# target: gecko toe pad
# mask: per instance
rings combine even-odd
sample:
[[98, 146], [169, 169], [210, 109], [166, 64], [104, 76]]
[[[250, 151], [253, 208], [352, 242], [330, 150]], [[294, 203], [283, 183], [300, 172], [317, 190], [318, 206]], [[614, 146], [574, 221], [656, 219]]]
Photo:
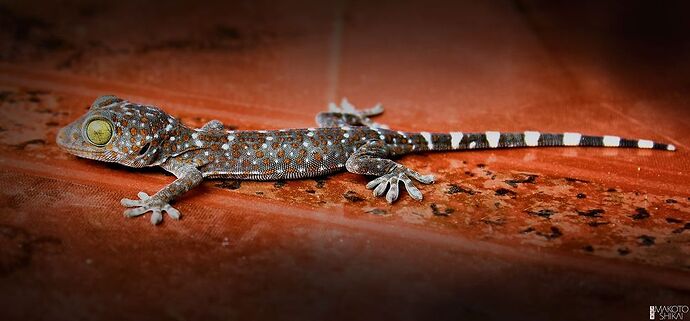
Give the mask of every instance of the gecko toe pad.
[[155, 197], [152, 197], [142, 191], [138, 193], [139, 200], [135, 200], [124, 198], [120, 201], [122, 205], [129, 208], [124, 211], [124, 216], [129, 217], [134, 217], [139, 216], [147, 212], [151, 211], [151, 223], [155, 225], [159, 224], [163, 220], [162, 212], [166, 212], [172, 219], [178, 220], [180, 217], [180, 212], [167, 203], [161, 201]]
[[412, 180], [410, 177], [424, 184], [430, 184], [434, 182], [434, 178], [433, 175], [422, 175], [409, 169], [400, 169], [384, 175], [373, 180], [365, 186], [369, 189], [373, 189], [373, 194], [376, 196], [381, 196], [385, 193], [385, 197], [388, 203], [392, 203], [398, 199], [399, 193], [399, 183], [402, 182], [409, 195], [414, 199], [418, 200], [422, 200], [423, 196], [420, 190], [414, 185]]

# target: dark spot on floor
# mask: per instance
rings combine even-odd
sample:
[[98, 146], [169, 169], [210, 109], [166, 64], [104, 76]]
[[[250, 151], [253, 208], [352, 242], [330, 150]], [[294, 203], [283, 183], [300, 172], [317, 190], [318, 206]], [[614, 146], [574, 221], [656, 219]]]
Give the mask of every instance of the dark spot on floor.
[[486, 224], [491, 225], [498, 225], [496, 226], [504, 225], [506, 222], [504, 217], [491, 216], [487, 216], [480, 219], [480, 221]]
[[215, 184], [216, 187], [232, 190], [240, 189], [241, 185], [241, 181], [239, 180], [224, 180]]
[[463, 172], [468, 176], [473, 177], [475, 176], [475, 174], [468, 171]]
[[495, 191], [495, 195], [500, 196], [507, 196], [505, 195], [511, 196], [515, 196], [516, 194], [516, 192], [510, 190], [505, 188], [500, 188]]
[[283, 187], [287, 184], [286, 181], [282, 180], [279, 180], [277, 181], [273, 184], [275, 188], [281, 188]]
[[3, 251], [0, 251], [0, 277], [8, 275], [20, 269], [28, 267], [31, 263], [35, 252], [47, 250], [53, 252], [57, 248], [53, 247], [62, 245], [62, 241], [57, 238], [49, 236], [35, 237], [25, 229], [18, 227], [4, 224], [0, 224], [0, 243], [3, 247]]
[[1, 91], [0, 92], [0, 101], [6, 101], [8, 97], [10, 97], [12, 94], [12, 92], [3, 90]]
[[385, 210], [376, 208], [366, 212], [369, 213], [376, 215], [386, 215], [387, 213], [387, 211]]
[[563, 178], [568, 182], [586, 183], [590, 183], [590, 181], [574, 178], [568, 177]]
[[519, 232], [522, 234], [526, 234], [534, 231], [536, 230], [532, 227], [529, 227]]
[[648, 211], [644, 208], [636, 208], [636, 213], [630, 216], [635, 220], [641, 220], [650, 217], [650, 215]]
[[607, 221], [594, 221], [592, 222], [588, 222], [587, 224], [592, 227], [597, 227], [601, 225], [606, 225], [611, 223]]
[[582, 249], [587, 252], [594, 252], [594, 247], [591, 245], [587, 245], [582, 248]]
[[534, 184], [538, 175], [528, 174], [527, 174], [525, 178], [517, 179], [505, 180], [504, 182], [513, 187], [517, 187], [519, 183], [520, 184]]
[[667, 216], [666, 221], [671, 224], [676, 224], [684, 222], [682, 220], [670, 217], [668, 217]]
[[550, 227], [550, 231], [549, 233], [537, 231], [536, 234], [541, 236], [544, 237], [549, 240], [561, 237], [563, 235], [559, 228], [555, 227], [556, 226], [552, 226]]
[[219, 35], [218, 36], [223, 38], [238, 39], [240, 38], [240, 33], [237, 28], [226, 26], [220, 25], [215, 27], [215, 34]]
[[669, 204], [674, 204], [678, 202], [674, 199], [666, 199], [665, 202]]
[[613, 188], [609, 188], [608, 190], [607, 188], [607, 192], [617, 192], [617, 189]]
[[546, 218], [548, 219], [548, 218], [557, 213], [553, 210], [549, 209], [541, 209], [537, 211], [533, 211], [527, 210], [526, 212], [531, 215], [534, 215]]
[[586, 194], [582, 193], [579, 193], [575, 196], [579, 199], [583, 199], [586, 198]]
[[17, 148], [18, 149], [25, 149], [27, 146], [32, 145], [45, 145], [46, 143], [46, 141], [42, 139], [33, 139], [31, 140], [30, 140], [13, 145], [13, 147]]
[[619, 255], [623, 256], [627, 255], [631, 253], [630, 249], [629, 249], [626, 247], [621, 247], [623, 248], [618, 248], [618, 251]]
[[672, 233], [677, 234], [681, 233], [685, 230], [690, 230], [690, 223], [685, 223], [683, 227], [673, 230]]
[[25, 91], [27, 94], [33, 96], [42, 95], [46, 95], [50, 93], [51, 92], [43, 90], [37, 89], [29, 89]]
[[477, 167], [480, 168], [484, 168], [487, 166], [485, 165], [486, 164], [481, 163], [477, 164]]
[[327, 180], [327, 178], [323, 177], [319, 177], [314, 179], [316, 183], [316, 188], [322, 188], [324, 187]]
[[455, 211], [453, 208], [447, 207], [444, 209], [440, 209], [437, 204], [433, 203], [429, 204], [433, 214], [433, 215], [440, 216], [448, 216], [454, 212]]
[[638, 237], [638, 244], [642, 246], [651, 246], [655, 244], [656, 237], [647, 235], [642, 235]]
[[342, 195], [347, 200], [351, 202], [360, 202], [364, 200], [364, 198], [363, 198], [353, 191], [348, 191]]
[[602, 217], [602, 215], [605, 211], [602, 209], [590, 209], [592, 210], [582, 211], [577, 210], [578, 215], [588, 217]]
[[260, 191], [255, 192], [256, 195], [264, 195], [264, 192]]
[[470, 195], [474, 195], [476, 192], [470, 189], [466, 188], [453, 184], [449, 184], [449, 188], [446, 192], [446, 193], [451, 195], [453, 194], [460, 193], [464, 193]]
[[308, 189], [304, 191], [307, 193], [314, 194], [316, 193], [316, 190], [312, 189]]

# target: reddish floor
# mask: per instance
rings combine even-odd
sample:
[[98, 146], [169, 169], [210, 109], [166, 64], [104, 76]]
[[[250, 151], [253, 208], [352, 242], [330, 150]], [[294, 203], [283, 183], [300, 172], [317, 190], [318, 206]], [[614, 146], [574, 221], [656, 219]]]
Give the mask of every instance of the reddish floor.
[[[653, 9], [633, 2], [624, 6], [600, 3], [566, 7], [546, 1], [456, 3], [343, 1], [337, 5], [308, 0], [277, 5], [270, 1], [190, 6], [182, 2], [142, 5], [137, 3], [87, 4], [77, 1], [37, 4], [30, 1], [0, 5], [0, 296], [2, 320], [159, 319], [419, 319], [430, 316], [441, 319], [640, 319], [648, 317], [649, 305], [690, 304], [690, 75], [688, 23], [673, 2]], [[365, 177], [344, 173], [321, 179], [280, 182], [208, 181], [175, 203], [184, 219], [152, 227], [147, 218], [125, 219], [118, 201], [141, 190], [152, 193], [174, 179], [158, 170], [135, 170], [74, 158], [54, 145], [56, 130], [81, 115], [96, 96], [108, 93], [157, 105], [194, 126], [215, 118], [244, 130], [310, 126], [329, 101], [346, 97], [363, 108], [381, 101], [387, 109], [378, 121], [403, 130], [576, 131], [653, 139], [677, 144], [678, 152], [574, 148], [498, 150], [413, 155], [401, 162], [438, 178], [436, 184], [421, 187], [426, 199], [418, 203], [405, 194], [394, 206], [371, 196]]]

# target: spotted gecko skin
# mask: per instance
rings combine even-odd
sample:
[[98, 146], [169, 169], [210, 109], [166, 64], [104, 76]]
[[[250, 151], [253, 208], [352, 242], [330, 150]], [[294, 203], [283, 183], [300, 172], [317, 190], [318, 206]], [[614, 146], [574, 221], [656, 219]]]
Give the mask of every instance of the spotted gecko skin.
[[423, 175], [392, 160], [398, 156], [418, 152], [518, 147], [577, 146], [649, 148], [673, 151], [675, 146], [644, 140], [623, 139], [617, 136], [589, 136], [578, 133], [547, 134], [534, 131], [503, 133], [492, 131], [477, 133], [452, 132], [448, 133], [413, 132], [394, 131], [368, 118], [383, 113], [381, 105], [365, 110], [357, 110], [344, 99], [340, 106], [331, 103], [328, 111], [317, 115], [318, 128], [249, 131], [245, 130], [226, 130], [220, 121], [212, 120], [199, 129], [190, 128], [158, 108], [134, 103], [109, 95], [97, 98], [86, 114], [60, 130], [56, 139], [59, 146], [68, 152], [77, 156], [100, 161], [113, 162], [136, 168], [159, 166], [178, 177], [175, 181], [151, 196], [143, 192], [138, 193], [139, 199], [122, 199], [125, 217], [133, 217], [152, 211], [151, 221], [154, 225], [160, 223], [164, 212], [174, 219], [180, 219], [180, 213], [168, 203], [201, 183], [204, 178], [222, 178], [256, 180], [271, 180], [294, 179], [321, 176], [345, 170], [358, 174], [376, 176], [367, 186], [377, 196], [385, 195], [389, 204], [398, 199], [400, 181], [413, 199], [422, 200], [422, 194], [412, 180], [427, 184], [434, 183], [433, 175]]

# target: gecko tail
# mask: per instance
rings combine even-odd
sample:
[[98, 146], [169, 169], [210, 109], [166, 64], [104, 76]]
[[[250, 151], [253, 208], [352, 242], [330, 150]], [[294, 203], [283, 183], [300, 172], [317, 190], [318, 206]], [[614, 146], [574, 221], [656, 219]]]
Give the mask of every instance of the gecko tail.
[[506, 133], [494, 131], [473, 133], [454, 132], [444, 133], [432, 133], [424, 132], [407, 135], [420, 145], [419, 150], [429, 150], [436, 151], [504, 148], [527, 147], [556, 147], [563, 146], [586, 147], [607, 147], [653, 149], [671, 151], [675, 151], [676, 147], [671, 144], [666, 144], [644, 139], [630, 139], [607, 135], [603, 136], [591, 136], [573, 132], [559, 133], [544, 133], [533, 131]]

